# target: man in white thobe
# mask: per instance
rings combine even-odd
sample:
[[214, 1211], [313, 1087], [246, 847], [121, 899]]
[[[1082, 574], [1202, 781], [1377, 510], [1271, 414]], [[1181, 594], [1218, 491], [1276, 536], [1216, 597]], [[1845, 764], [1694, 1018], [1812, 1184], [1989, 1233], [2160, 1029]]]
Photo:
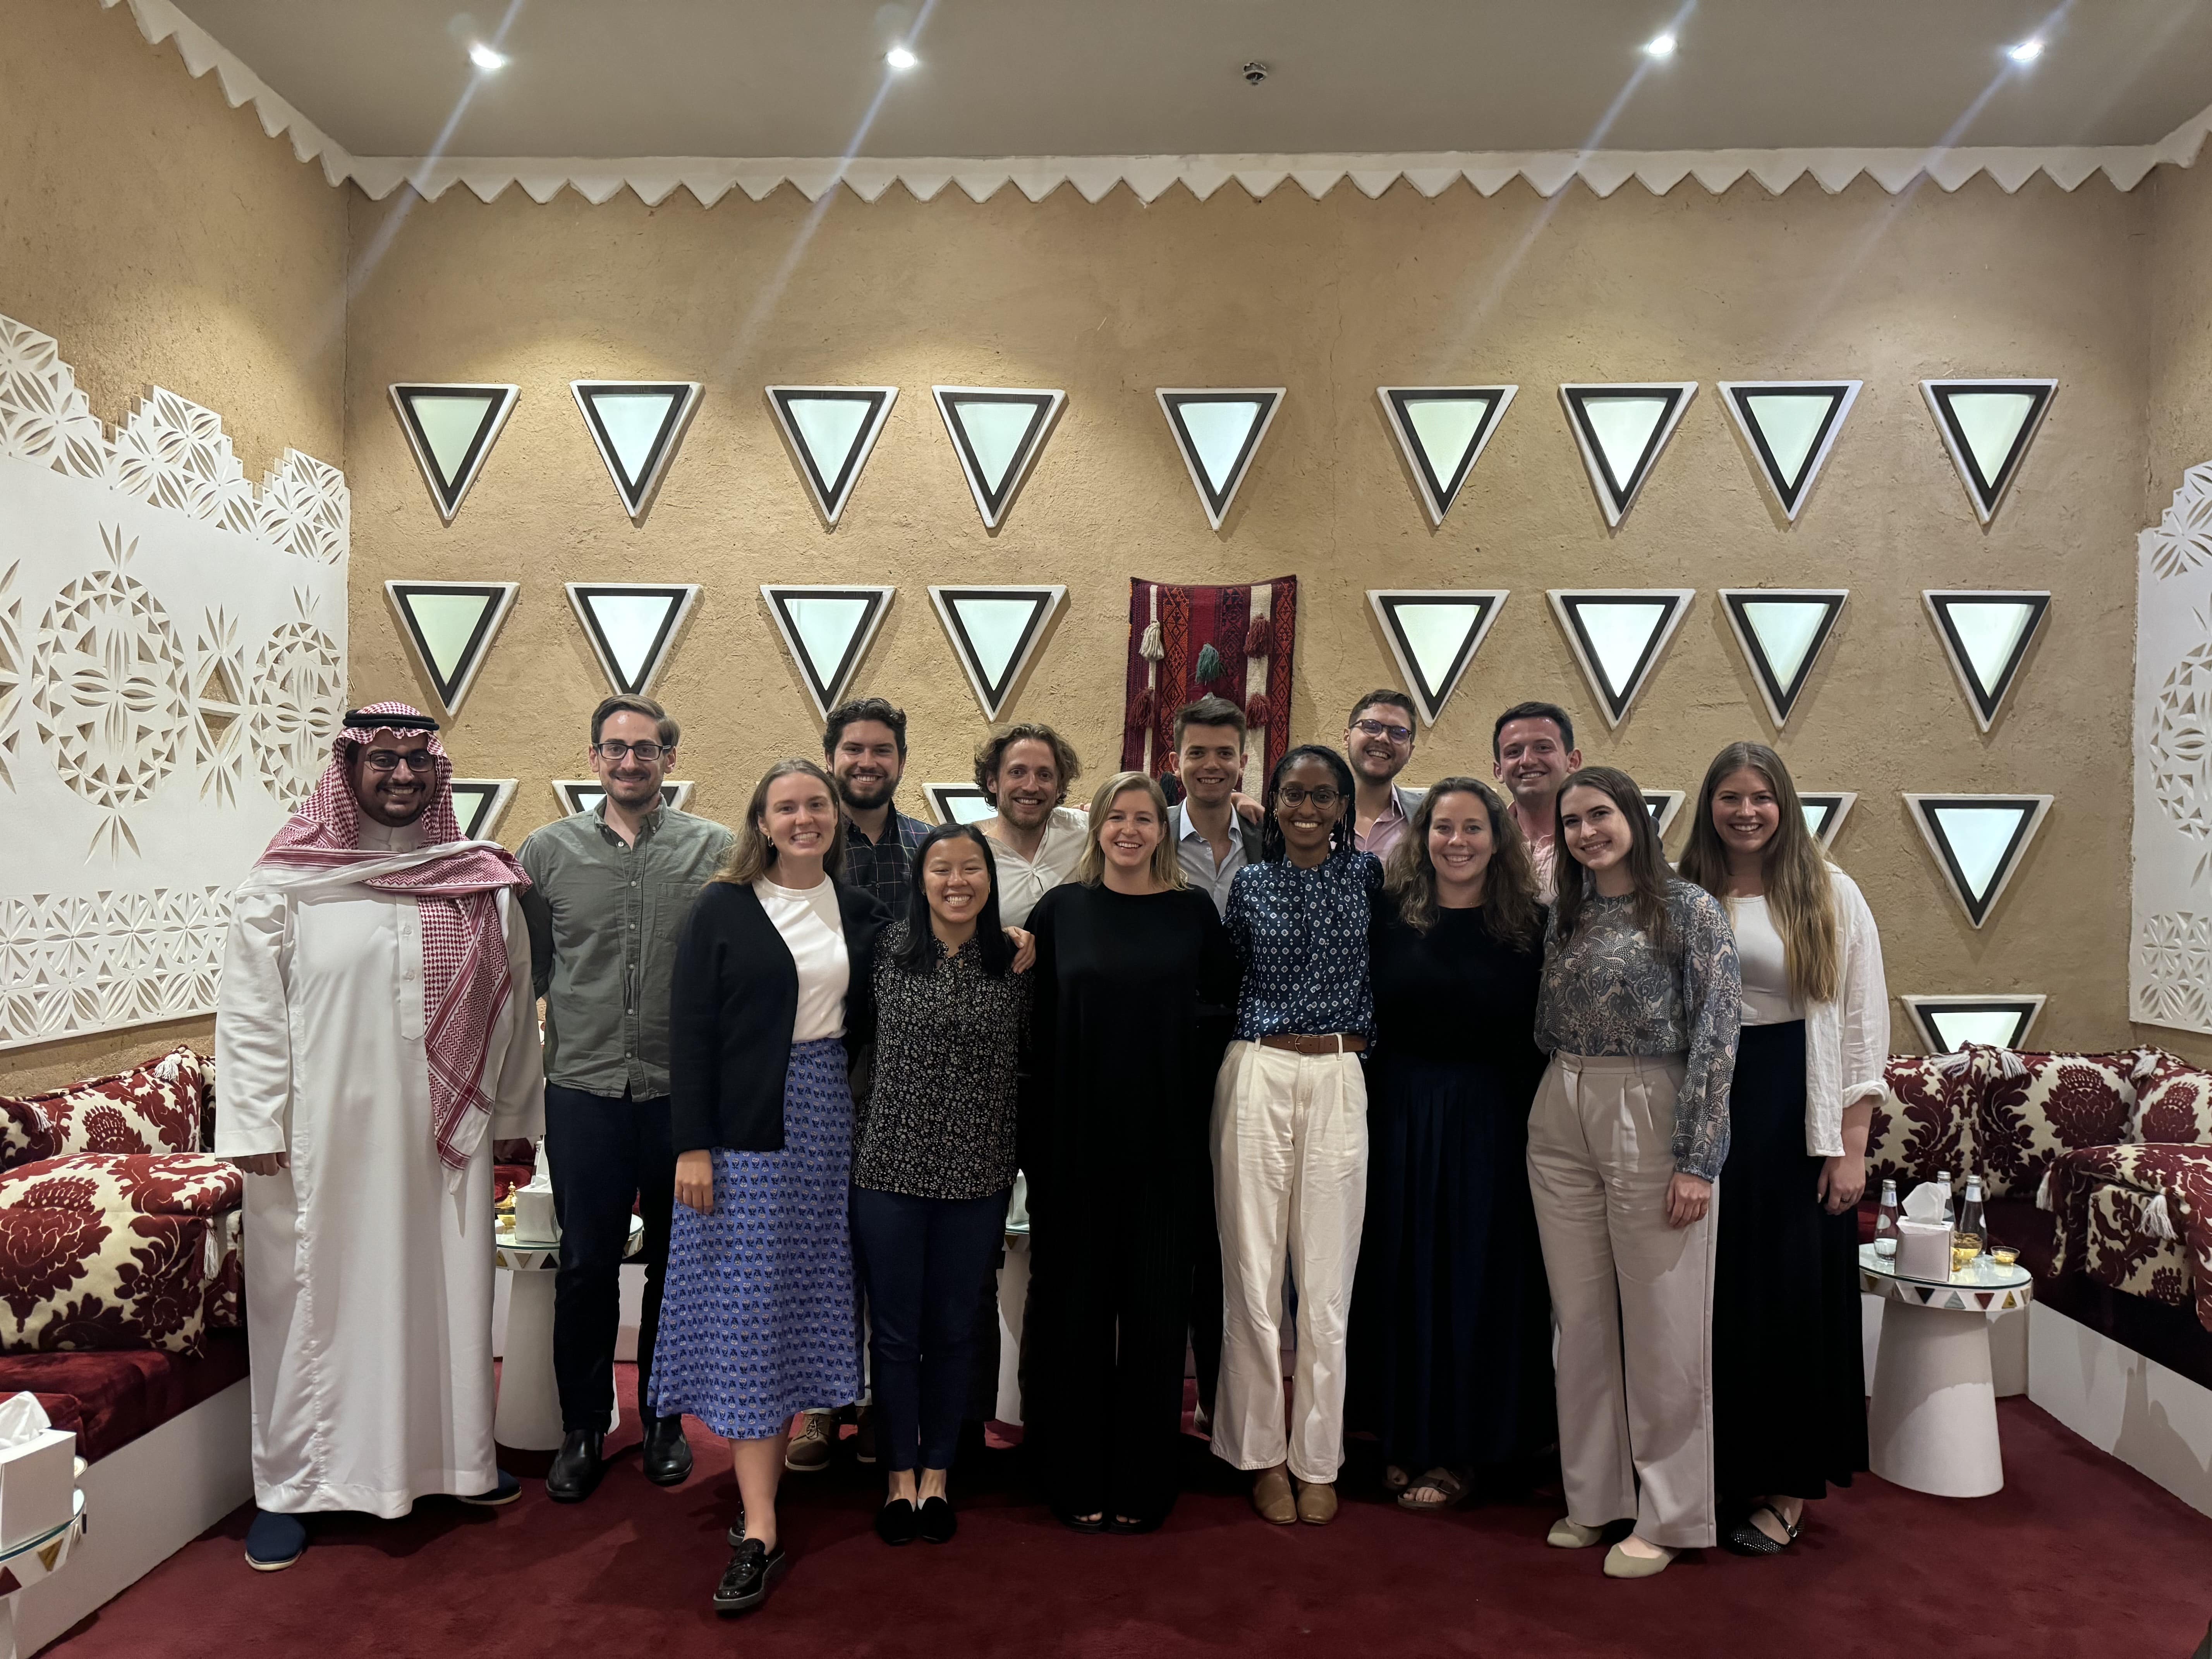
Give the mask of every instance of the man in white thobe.
[[215, 1149], [248, 1173], [243, 1215], [257, 1507], [246, 1554], [262, 1571], [290, 1565], [307, 1547], [306, 1513], [339, 1510], [398, 1518], [426, 1493], [502, 1504], [520, 1487], [494, 1461], [492, 1327], [495, 1140], [541, 1133], [544, 1078], [520, 895], [529, 878], [497, 844], [461, 838], [435, 722], [404, 704], [384, 703], [347, 714], [324, 777], [236, 891], [219, 996], [216, 1046], [222, 1088]]

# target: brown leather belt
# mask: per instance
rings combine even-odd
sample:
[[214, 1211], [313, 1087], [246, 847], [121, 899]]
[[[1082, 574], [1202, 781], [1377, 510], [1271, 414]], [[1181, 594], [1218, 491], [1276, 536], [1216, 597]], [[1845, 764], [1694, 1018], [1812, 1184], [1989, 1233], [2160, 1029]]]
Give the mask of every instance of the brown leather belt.
[[1261, 1045], [1309, 1055], [1364, 1052], [1369, 1042], [1364, 1036], [1350, 1033], [1333, 1033], [1325, 1035], [1277, 1034], [1264, 1035], [1257, 1040]]

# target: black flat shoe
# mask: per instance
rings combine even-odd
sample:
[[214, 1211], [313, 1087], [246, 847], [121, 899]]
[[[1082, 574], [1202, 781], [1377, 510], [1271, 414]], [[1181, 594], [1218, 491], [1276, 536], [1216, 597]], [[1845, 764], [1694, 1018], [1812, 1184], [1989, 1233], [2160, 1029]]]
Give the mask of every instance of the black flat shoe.
[[1107, 1520], [1103, 1514], [1088, 1520], [1079, 1519], [1070, 1513], [1054, 1510], [1054, 1518], [1069, 1529], [1081, 1534], [1102, 1534], [1106, 1530]]
[[712, 1603], [717, 1613], [733, 1614], [750, 1611], [763, 1603], [775, 1583], [787, 1571], [788, 1559], [780, 1544], [772, 1551], [756, 1540], [746, 1540], [737, 1547], [714, 1592]]
[[657, 1486], [672, 1486], [682, 1484], [693, 1471], [694, 1455], [683, 1431], [683, 1419], [680, 1414], [651, 1419], [646, 1425], [642, 1445], [643, 1470], [647, 1480]]
[[589, 1497], [601, 1481], [605, 1468], [602, 1454], [602, 1433], [595, 1431], [568, 1431], [544, 1477], [547, 1496], [556, 1503], [578, 1503]]
[[893, 1499], [882, 1505], [876, 1513], [873, 1524], [878, 1535], [888, 1545], [896, 1547], [909, 1544], [923, 1534], [921, 1519], [914, 1504], [908, 1499]]
[[[1802, 1530], [1803, 1520], [1793, 1526], [1784, 1520], [1778, 1510], [1770, 1504], [1760, 1504], [1724, 1534], [1722, 1540], [1724, 1547], [1737, 1554], [1758, 1556], [1778, 1555], [1796, 1540]], [[1753, 1517], [1762, 1510], [1771, 1515], [1786, 1534], [1786, 1540], [1778, 1540], [1756, 1525]]]
[[919, 1510], [918, 1522], [919, 1535], [926, 1541], [934, 1544], [942, 1544], [951, 1541], [957, 1529], [957, 1515], [948, 1498], [943, 1496], [933, 1496], [923, 1502]]

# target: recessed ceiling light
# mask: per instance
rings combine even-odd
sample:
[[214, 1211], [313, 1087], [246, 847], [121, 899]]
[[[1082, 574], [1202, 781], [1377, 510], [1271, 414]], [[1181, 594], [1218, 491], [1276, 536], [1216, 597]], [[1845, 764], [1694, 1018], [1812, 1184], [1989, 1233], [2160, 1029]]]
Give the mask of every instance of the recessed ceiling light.
[[2031, 64], [2039, 58], [2045, 49], [2044, 42], [2039, 38], [2033, 38], [2007, 48], [2006, 54], [2014, 63], [2022, 65]]
[[1677, 46], [1676, 37], [1671, 33], [1662, 33], [1646, 43], [1641, 49], [1645, 55], [1655, 59], [1666, 59], [1674, 54]]
[[917, 56], [904, 45], [897, 45], [890, 48], [885, 55], [885, 62], [894, 70], [903, 71], [916, 66], [919, 61]]
[[510, 62], [509, 56], [487, 44], [480, 41], [471, 44], [468, 52], [469, 59], [480, 71], [493, 72], [504, 68]]

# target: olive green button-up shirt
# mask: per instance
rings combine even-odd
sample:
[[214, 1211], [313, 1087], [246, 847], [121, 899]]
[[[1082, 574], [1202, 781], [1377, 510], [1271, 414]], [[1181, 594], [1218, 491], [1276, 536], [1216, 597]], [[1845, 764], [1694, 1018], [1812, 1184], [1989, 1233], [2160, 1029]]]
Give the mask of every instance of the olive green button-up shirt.
[[526, 839], [517, 856], [533, 883], [521, 901], [530, 937], [534, 993], [546, 1001], [544, 1062], [548, 1083], [610, 1097], [659, 1098], [668, 1095], [670, 991], [678, 940], [694, 900], [732, 844], [732, 832], [712, 821], [664, 806], [647, 820], [633, 848], [606, 825], [599, 811], [574, 814], [540, 828]]

